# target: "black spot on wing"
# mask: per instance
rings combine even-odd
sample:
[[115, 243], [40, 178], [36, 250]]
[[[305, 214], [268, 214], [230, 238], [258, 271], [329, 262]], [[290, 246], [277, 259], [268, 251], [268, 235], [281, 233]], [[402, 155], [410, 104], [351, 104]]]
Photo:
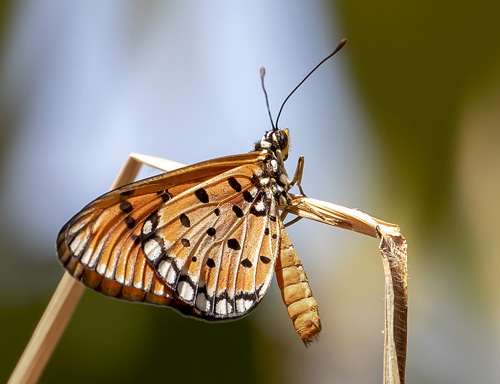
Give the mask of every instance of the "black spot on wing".
[[249, 268], [253, 265], [251, 261], [247, 258], [245, 258], [245, 259], [241, 261], [241, 265], [244, 267]]
[[120, 203], [119, 208], [123, 213], [130, 213], [132, 211], [133, 207], [132, 207], [131, 203], [125, 200]]
[[171, 195], [171, 194], [165, 191], [164, 193], [159, 194], [159, 195], [163, 202], [166, 202], [170, 200], [172, 196]]
[[215, 262], [212, 258], [208, 258], [206, 262], [206, 265], [210, 268], [214, 268], [215, 266]]
[[184, 214], [181, 214], [179, 218], [181, 223], [184, 227], [190, 227], [191, 225], [190, 220], [187, 215], [183, 213]]
[[237, 192], [240, 192], [242, 188], [240, 184], [234, 177], [230, 177], [228, 180], [229, 185]]
[[271, 260], [271, 259], [265, 256], [260, 256], [260, 260], [265, 264], [268, 264]]
[[227, 241], [228, 248], [235, 250], [240, 250], [241, 248], [240, 244], [239, 244], [238, 240], [232, 238]]
[[135, 227], [136, 223], [135, 219], [130, 216], [126, 216], [128, 217], [125, 217], [125, 222], [127, 226], [127, 228], [131, 229]]
[[240, 207], [236, 205], [233, 205], [232, 208], [233, 212], [235, 213], [236, 217], [240, 218], [243, 217], [244, 214]]
[[243, 194], [243, 197], [246, 202], [252, 202], [253, 200], [253, 198], [251, 194], [247, 189]]
[[195, 191], [195, 195], [198, 199], [199, 201], [203, 203], [207, 203], [209, 202], [209, 198], [207, 193], [205, 189], [201, 188]]

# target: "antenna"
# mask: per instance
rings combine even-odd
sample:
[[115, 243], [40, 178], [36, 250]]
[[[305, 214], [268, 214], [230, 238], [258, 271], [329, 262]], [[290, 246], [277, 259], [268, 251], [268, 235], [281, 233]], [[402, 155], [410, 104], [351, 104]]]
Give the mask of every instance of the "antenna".
[[[347, 43], [347, 38], [342, 38], [338, 45], [333, 52], [324, 59], [310, 71], [307, 75], [290, 93], [286, 98], [280, 108], [275, 124], [273, 124], [273, 129], [276, 130], [278, 126], [278, 122], [282, 112], [283, 108], [288, 100], [301, 85], [317, 70], [320, 66], [334, 55]], [[266, 95], [266, 101], [267, 99], [267, 93]], [[269, 108], [269, 103], [268, 105], [268, 110]], [[263, 78], [262, 76], [262, 80], [263, 82]], [[271, 116], [270, 112], [269, 113]]]
[[269, 103], [267, 91], [266, 91], [264, 83], [265, 72], [265, 68], [263, 67], [261, 67], [260, 71], [261, 83], [263, 91], [264, 91], [267, 108], [273, 131], [276, 131], [277, 129], [274, 123], [271, 112]]

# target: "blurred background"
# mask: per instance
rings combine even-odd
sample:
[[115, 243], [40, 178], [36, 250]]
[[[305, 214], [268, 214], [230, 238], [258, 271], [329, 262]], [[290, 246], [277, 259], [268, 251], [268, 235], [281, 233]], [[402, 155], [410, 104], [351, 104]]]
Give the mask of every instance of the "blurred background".
[[[144, 153], [189, 164], [219, 156], [247, 152], [270, 126], [259, 78], [259, 67], [267, 67], [267, 87], [274, 116], [290, 90], [346, 36], [349, 44], [308, 80], [286, 105], [279, 125], [291, 128], [292, 150], [287, 169], [292, 173], [299, 155], [306, 157], [303, 187], [309, 196], [358, 209], [399, 225], [409, 244], [409, 323], [407, 380], [411, 383], [450, 383], [497, 382], [500, 377], [500, 256], [496, 223], [500, 208], [500, 55], [499, 4], [464, 0], [451, 2], [285, 1], [105, 1], [27, 0], [2, 2], [0, 9], [0, 181], [0, 381], [7, 381], [63, 273], [54, 252], [56, 235], [64, 223], [84, 205], [107, 190], [130, 152]], [[294, 330], [274, 281], [265, 300], [250, 316], [235, 322], [213, 325], [181, 317], [173, 310], [117, 301], [87, 290], [40, 381], [46, 383], [164, 382], [181, 380], [186, 383], [380, 383], [382, 379], [384, 281], [377, 240], [304, 220], [288, 229], [306, 269], [322, 314], [323, 330], [320, 340], [306, 350]], [[141, 178], [157, 173], [152, 169], [142, 169]]]

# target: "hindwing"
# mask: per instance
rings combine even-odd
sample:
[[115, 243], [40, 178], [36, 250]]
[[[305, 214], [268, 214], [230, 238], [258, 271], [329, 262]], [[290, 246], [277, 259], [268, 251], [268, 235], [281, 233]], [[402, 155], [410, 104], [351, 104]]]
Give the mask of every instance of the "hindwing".
[[235, 318], [246, 314], [262, 299], [269, 285], [278, 250], [279, 238], [279, 226], [274, 217], [269, 217], [270, 209], [276, 210], [276, 201], [265, 199], [256, 182], [254, 174], [262, 160], [259, 151], [247, 154], [224, 157], [197, 164], [115, 189], [92, 202], [70, 220], [59, 233], [57, 249], [60, 261], [71, 274], [89, 287], [108, 295], [129, 300], [171, 306], [186, 314], [198, 316], [209, 320]]

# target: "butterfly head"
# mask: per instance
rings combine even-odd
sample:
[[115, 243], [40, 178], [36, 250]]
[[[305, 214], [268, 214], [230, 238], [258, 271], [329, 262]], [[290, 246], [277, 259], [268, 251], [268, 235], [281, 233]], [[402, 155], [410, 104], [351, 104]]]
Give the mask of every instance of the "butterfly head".
[[288, 95], [283, 102], [279, 110], [276, 121], [273, 120], [269, 104], [269, 101], [266, 89], [264, 84], [265, 68], [260, 69], [261, 84], [265, 97], [267, 109], [272, 127], [274, 128], [265, 134], [261, 141], [255, 144], [254, 149], [259, 150], [267, 149], [272, 151], [278, 159], [284, 161], [288, 158], [289, 146], [289, 129], [279, 129], [279, 120], [284, 107], [289, 99], [302, 84], [325, 62], [334, 55], [347, 43], [347, 39], [343, 38], [339, 43], [335, 50], [311, 70], [304, 78]]
[[288, 158], [289, 146], [290, 141], [289, 138], [289, 129], [274, 129], [276, 130], [271, 130], [266, 133], [259, 142], [256, 143], [254, 147], [255, 150], [269, 150], [273, 152], [277, 157], [281, 157], [284, 161]]

